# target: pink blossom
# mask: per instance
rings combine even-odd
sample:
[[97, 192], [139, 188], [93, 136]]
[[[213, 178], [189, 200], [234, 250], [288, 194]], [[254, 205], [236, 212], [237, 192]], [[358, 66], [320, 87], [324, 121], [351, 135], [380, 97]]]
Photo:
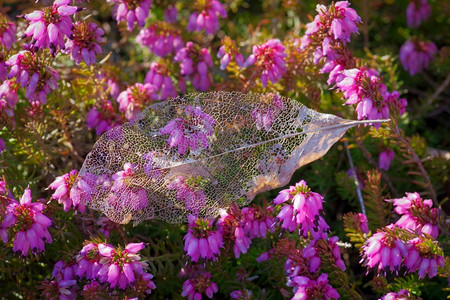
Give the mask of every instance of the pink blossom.
[[99, 252], [99, 244], [94, 243], [90, 242], [86, 242], [83, 248], [79, 252], [76, 256], [77, 263], [77, 267], [76, 274], [79, 278], [85, 278], [89, 280], [97, 278], [99, 270], [101, 269], [102, 265], [100, 261], [102, 257]]
[[79, 21], [74, 24], [73, 29], [73, 33], [70, 39], [66, 42], [65, 47], [66, 47], [65, 51], [76, 64], [80, 64], [83, 60], [87, 66], [95, 64], [96, 60], [96, 55], [103, 53], [100, 45], [102, 42], [102, 36], [104, 32], [98, 25], [93, 22]]
[[[0, 45], [1, 45], [7, 50], [11, 49], [12, 45], [16, 42], [16, 27], [15, 23], [9, 21], [9, 20], [5, 14], [4, 16], [1, 12], [0, 15]], [[3, 80], [1, 75], [0, 80]]]
[[261, 82], [264, 87], [266, 87], [269, 79], [273, 83], [277, 82], [282, 78], [286, 71], [286, 63], [285, 59], [286, 55], [284, 46], [278, 39], [272, 39], [261, 45], [257, 45], [253, 46], [253, 54], [248, 57], [243, 66], [248, 67], [254, 64], [261, 70]]
[[58, 81], [60, 78], [59, 74], [52, 68], [46, 65], [39, 57], [36, 53], [26, 50], [24, 50], [10, 57], [6, 63], [6, 65], [10, 67], [9, 79], [16, 77], [16, 82], [20, 83], [21, 87], [26, 88], [25, 97], [31, 102], [35, 102], [46, 103], [46, 97], [51, 91], [57, 89], [58, 85]]
[[389, 268], [391, 271], [398, 270], [401, 266], [402, 261], [404, 257], [407, 257], [407, 249], [405, 244], [398, 236], [395, 225], [393, 224], [387, 226], [370, 237], [365, 243], [362, 248], [363, 252], [363, 257], [361, 261], [366, 266], [373, 268], [378, 264], [378, 271]]
[[358, 213], [357, 215], [358, 217], [357, 221], [359, 225], [360, 231], [366, 234], [370, 233], [369, 232], [368, 221], [367, 217], [363, 214], [362, 213]]
[[118, 124], [122, 123], [122, 117], [115, 111], [111, 102], [108, 100], [104, 102], [98, 107], [93, 107], [88, 113], [86, 122], [89, 129], [95, 129], [97, 136], [109, 130]]
[[70, 0], [55, 0], [51, 7], [45, 7], [43, 11], [37, 10], [25, 15], [26, 20], [31, 21], [28, 27], [25, 31], [25, 35], [32, 38], [32, 43], [35, 47], [44, 48], [49, 47], [52, 54], [56, 54], [57, 46], [61, 49], [65, 49], [64, 37], [70, 37], [72, 34], [73, 23], [70, 16], [80, 10], [75, 6], [69, 6]]
[[135, 40], [142, 45], [148, 47], [150, 51], [161, 57], [164, 57], [178, 52], [184, 45], [183, 41], [180, 35], [180, 31], [172, 24], [160, 21], [157, 21], [149, 25], [147, 28], [142, 28]]
[[315, 280], [311, 279], [305, 276], [295, 276], [289, 281], [287, 285], [293, 287], [294, 296], [292, 299], [298, 300], [319, 299], [325, 299], [327, 300], [332, 299], [336, 299], [341, 298], [337, 291], [329, 284], [328, 279], [328, 274], [323, 273]]
[[137, 83], [131, 86], [130, 86], [124, 91], [119, 94], [117, 101], [119, 104], [119, 110], [125, 113], [125, 117], [129, 120], [134, 120], [144, 107], [150, 103], [153, 99], [158, 99], [158, 95], [156, 93], [156, 87], [148, 83], [145, 84]]
[[165, 22], [171, 23], [175, 23], [177, 21], [178, 11], [175, 5], [171, 5], [165, 9], [164, 12], [164, 18]]
[[53, 223], [50, 219], [41, 212], [45, 209], [45, 205], [40, 202], [36, 202], [32, 203], [31, 190], [27, 188], [19, 202], [11, 198], [6, 210], [6, 214], [0, 227], [0, 235], [4, 243], [8, 243], [8, 236], [14, 233], [13, 250], [14, 252], [21, 251], [22, 256], [26, 256], [30, 250], [34, 253], [45, 251], [45, 246], [44, 242], [52, 243], [52, 238], [47, 228]]
[[392, 292], [388, 293], [382, 297], [381, 298], [380, 300], [408, 300], [413, 299], [410, 297], [411, 295], [408, 290], [402, 289], [397, 292], [398, 293]]
[[402, 65], [405, 70], [409, 72], [411, 76], [421, 72], [428, 67], [434, 56], [438, 51], [437, 47], [433, 42], [429, 42], [421, 41], [414, 37], [413, 39], [406, 41], [402, 46], [400, 50], [399, 58]]
[[153, 100], [164, 100], [168, 98], [177, 96], [177, 90], [172, 80], [167, 66], [161, 63], [154, 62], [151, 64], [150, 71], [146, 75], [144, 82], [152, 85], [156, 90], [156, 91], [160, 93], [159, 96], [153, 92], [152, 96], [157, 98]]
[[78, 208], [76, 209], [82, 213], [83, 213], [85, 209], [86, 202], [88, 202], [91, 200], [91, 196], [94, 191], [94, 187], [96, 186], [98, 178], [96, 175], [87, 172], [84, 174], [79, 176], [78, 180], [75, 183], [70, 191], [69, 197], [72, 199], [73, 206]]
[[259, 130], [263, 129], [266, 131], [270, 131], [273, 123], [280, 113], [285, 107], [282, 98], [275, 94], [268, 94], [268, 99], [270, 99], [267, 104], [265, 103], [261, 103], [260, 107], [256, 108], [252, 111], [252, 117], [255, 121], [256, 127]]
[[192, 13], [189, 19], [187, 30], [190, 31], [201, 31], [204, 29], [207, 34], [213, 34], [220, 29], [218, 17], [227, 18], [227, 13], [221, 2], [217, 0], [205, 0], [203, 1], [196, 1], [196, 11]]
[[216, 230], [213, 230], [213, 218], [199, 218], [194, 215], [188, 215], [189, 227], [188, 232], [184, 238], [185, 242], [184, 251], [190, 256], [192, 261], [196, 262], [200, 257], [206, 260], [215, 260], [218, 255], [220, 255], [220, 250], [223, 246], [223, 242], [222, 233]]
[[18, 91], [19, 86], [15, 81], [5, 80], [0, 86], [0, 112], [3, 111], [11, 120], [14, 125], [14, 110], [18, 100], [17, 89]]
[[62, 281], [54, 280], [46, 280], [41, 283], [40, 289], [42, 289], [42, 293], [41, 295], [48, 299], [73, 300], [75, 300], [77, 296], [77, 292], [78, 286], [76, 285], [77, 281], [73, 279], [71, 280], [60, 280]]
[[5, 142], [1, 137], [0, 140], [0, 154], [4, 153], [2, 152], [6, 150], [6, 146]]
[[437, 276], [438, 266], [443, 268], [445, 265], [445, 258], [440, 255], [435, 253], [433, 249], [436, 249], [437, 243], [436, 241], [432, 241], [423, 237], [418, 237], [409, 241], [407, 246], [408, 248], [408, 254], [404, 260], [404, 264], [409, 272], [418, 272], [419, 277], [420, 279], [424, 278], [428, 274], [429, 279]]
[[201, 274], [194, 278], [186, 280], [183, 284], [183, 290], [181, 296], [186, 297], [190, 300], [202, 300], [202, 294], [205, 294], [209, 299], [213, 298], [213, 294], [218, 292], [217, 284], [211, 281], [211, 274], [205, 272]]
[[144, 27], [146, 19], [148, 16], [150, 11], [150, 7], [152, 4], [152, 0], [107, 0], [106, 2], [115, 2], [114, 11], [114, 15], [118, 23], [122, 21], [126, 21], [128, 31], [132, 31], [134, 27], [135, 22], [138, 23], [139, 27]]
[[[53, 199], [58, 200], [58, 204], [59, 203], [64, 205], [64, 211], [68, 211], [72, 205], [72, 201], [70, 197], [70, 191], [78, 175], [78, 170], [71, 170], [70, 172], [56, 178], [54, 182], [49, 185], [49, 188], [55, 190], [52, 196]], [[74, 205], [74, 209], [78, 209], [75, 207]]]
[[400, 228], [409, 229], [419, 233], [424, 233], [429, 235], [434, 238], [437, 238], [439, 233], [438, 225], [439, 219], [439, 212], [438, 208], [432, 208], [432, 200], [423, 200], [418, 193], [406, 193], [406, 197], [394, 199], [392, 200], [395, 207], [395, 212], [402, 216], [395, 224]]
[[408, 27], [412, 27], [413, 28], [417, 27], [431, 15], [431, 8], [428, 2], [428, 0], [411, 0], [407, 7], [406, 14], [407, 21]]
[[235, 62], [239, 67], [243, 67], [244, 63], [244, 58], [242, 54], [240, 53], [238, 48], [235, 43], [230, 37], [226, 36], [222, 41], [222, 45], [219, 49], [218, 54], [217, 52], [217, 57], [220, 58], [220, 64], [221, 62], [220, 68], [221, 70], [225, 70], [231, 61], [235, 61]]
[[243, 228], [247, 236], [252, 239], [256, 237], [261, 238], [265, 238], [268, 231], [273, 233], [275, 230], [275, 221], [273, 215], [273, 207], [268, 207], [265, 205], [261, 207], [255, 205], [252, 207], [244, 207], [242, 210], [242, 214], [244, 218], [245, 223]]
[[319, 194], [311, 191], [303, 179], [294, 186], [291, 186], [287, 189], [280, 191], [279, 195], [274, 200], [274, 204], [284, 204], [277, 217], [282, 223], [281, 228], [287, 229], [292, 232], [298, 228], [299, 234], [306, 237], [310, 232], [315, 239], [321, 237], [323, 233], [330, 228], [320, 214], [323, 209], [323, 197]]
[[189, 148], [191, 154], [196, 152], [199, 146], [204, 149], [209, 148], [209, 138], [213, 133], [216, 122], [210, 115], [202, 111], [201, 107], [186, 106], [184, 110], [185, 116], [184, 118], [177, 118], [169, 121], [167, 125], [160, 129], [160, 133], [163, 135], [170, 134], [169, 138], [167, 141], [169, 146], [173, 148], [177, 147], [179, 155], [184, 155]]
[[191, 42], [187, 42], [185, 47], [180, 49], [176, 54], [174, 58], [175, 61], [180, 63], [181, 75], [185, 76], [186, 78], [190, 78], [195, 89], [202, 91], [207, 91], [213, 81], [209, 69], [213, 67], [213, 63], [212, 58], [208, 49], [206, 48], [202, 48], [198, 45]]
[[393, 150], [392, 149], [388, 149], [379, 153], [379, 168], [387, 171], [389, 169], [392, 159], [393, 161], [394, 155], [395, 155]]
[[96, 224], [100, 226], [99, 230], [107, 239], [109, 238], [112, 231], [121, 230], [122, 230], [121, 224], [116, 223], [112, 221], [108, 218], [103, 216], [104, 217], [100, 217], [96, 223]]
[[170, 182], [167, 186], [167, 190], [175, 190], [177, 199], [183, 201], [186, 209], [194, 214], [198, 214], [199, 211], [205, 207], [206, 201], [206, 196], [201, 188], [201, 185], [197, 182], [196, 178], [190, 178], [186, 180], [184, 176], [178, 176]]

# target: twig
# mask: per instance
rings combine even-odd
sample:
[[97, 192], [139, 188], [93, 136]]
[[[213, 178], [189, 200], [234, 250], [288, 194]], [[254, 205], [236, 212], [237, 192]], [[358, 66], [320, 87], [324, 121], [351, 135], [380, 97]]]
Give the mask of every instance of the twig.
[[427, 106], [431, 105], [436, 99], [447, 87], [450, 83], [450, 74], [438, 88], [434, 93], [428, 100], [427, 102]]
[[346, 151], [350, 166], [354, 173], [354, 176], [353, 176], [356, 188], [357, 195], [361, 206], [362, 213], [365, 215], [366, 215], [366, 211], [362, 195], [359, 181], [357, 177], [356, 170], [354, 167], [353, 161], [349, 150], [348, 143], [345, 139], [344, 143]]

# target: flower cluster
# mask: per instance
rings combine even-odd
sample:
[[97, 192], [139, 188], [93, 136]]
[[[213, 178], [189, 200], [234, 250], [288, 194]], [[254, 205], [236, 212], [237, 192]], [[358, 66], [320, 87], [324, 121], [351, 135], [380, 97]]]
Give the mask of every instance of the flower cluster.
[[388, 149], [381, 152], [380, 151], [379, 158], [379, 168], [388, 171], [391, 163], [395, 155], [394, 151], [392, 149]]
[[229, 64], [230, 62], [234, 60], [239, 67], [243, 67], [244, 63], [244, 58], [242, 54], [239, 51], [235, 43], [230, 37], [226, 36], [222, 41], [222, 45], [219, 49], [217, 55], [217, 56], [220, 60], [221, 66], [220, 64], [220, 69], [225, 70]]
[[392, 292], [388, 293], [382, 297], [381, 296], [381, 300], [409, 300], [416, 299], [408, 290], [402, 289], [397, 292], [398, 293]]
[[225, 19], [227, 17], [227, 13], [225, 9], [221, 3], [217, 0], [196, 0], [194, 6], [196, 11], [192, 13], [189, 19], [187, 30], [192, 31], [201, 31], [204, 29], [207, 34], [214, 34], [220, 28], [219, 25], [218, 15]]
[[417, 27], [431, 15], [431, 8], [428, 2], [428, 0], [411, 0], [407, 7], [406, 14], [407, 21], [408, 27], [412, 27], [413, 28]]
[[73, 32], [71, 38], [66, 42], [65, 47], [65, 52], [69, 54], [71, 59], [77, 64], [80, 64], [82, 60], [87, 65], [95, 64], [96, 60], [96, 55], [102, 53], [102, 50], [100, 46], [104, 32], [98, 25], [93, 22], [80, 21], [73, 24]]
[[145, 84], [137, 83], [133, 84], [135, 85], [130, 86], [124, 91], [119, 94], [117, 101], [119, 104], [119, 110], [125, 113], [125, 117], [129, 120], [133, 120], [141, 111], [144, 107], [152, 101], [159, 98], [157, 94], [157, 88], [151, 84], [147, 83]]
[[192, 261], [196, 262], [200, 257], [206, 260], [210, 259], [213, 260], [220, 254], [220, 250], [223, 246], [223, 240], [221, 232], [213, 229], [213, 224], [214, 220], [210, 218], [199, 218], [193, 215], [188, 216], [189, 226], [188, 232], [184, 238], [185, 242], [184, 251], [190, 256]]
[[404, 265], [405, 265], [409, 272], [417, 272], [420, 278], [424, 278], [428, 274], [429, 279], [430, 278], [437, 276], [438, 266], [443, 268], [445, 265], [445, 260], [441, 253], [437, 254], [437, 242], [431, 240], [424, 237], [418, 237], [408, 241], [408, 254], [404, 261]]
[[202, 48], [198, 45], [191, 42], [187, 42], [185, 47], [180, 49], [174, 57], [174, 61], [179, 62], [181, 70], [181, 75], [192, 78], [192, 83], [195, 89], [202, 91], [206, 91], [209, 89], [212, 82], [211, 74], [209, 72], [209, 68], [213, 68], [213, 63], [212, 58], [208, 49], [206, 48]]
[[53, 90], [57, 89], [58, 85], [58, 81], [60, 78], [59, 74], [52, 68], [44, 64], [36, 53], [26, 50], [24, 50], [12, 56], [6, 61], [6, 65], [10, 67], [9, 78], [11, 79], [16, 76], [16, 82], [20, 83], [21, 87], [26, 88], [25, 97], [29, 99], [30, 102], [36, 102], [45, 103], [47, 95]]
[[17, 93], [19, 86], [15, 81], [7, 80], [5, 80], [0, 86], [0, 112], [4, 112], [8, 118], [10, 118], [12, 123], [14, 124], [14, 118], [13, 120], [14, 113], [14, 109], [18, 101], [18, 97]]
[[299, 300], [316, 299], [327, 299], [325, 300], [333, 299], [337, 299], [341, 297], [336, 290], [328, 282], [328, 274], [323, 273], [315, 280], [314, 280], [304, 276], [297, 276], [293, 277], [291, 281], [286, 285], [293, 287], [294, 295], [293, 299]]
[[152, 0], [107, 0], [107, 2], [115, 2], [114, 12], [115, 16], [117, 22], [125, 21], [127, 26], [128, 31], [132, 31], [134, 27], [136, 21], [140, 27], [144, 27], [147, 16], [148, 17], [152, 3]]
[[209, 137], [213, 134], [213, 130], [216, 122], [210, 115], [202, 111], [201, 107], [187, 106], [184, 111], [186, 116], [185, 118], [177, 118], [169, 121], [167, 125], [160, 129], [160, 133], [163, 135], [170, 134], [169, 138], [167, 141], [170, 147], [177, 147], [179, 155], [184, 155], [189, 148], [191, 153], [196, 151], [199, 145], [206, 150], [209, 146]]
[[253, 46], [253, 53], [248, 57], [243, 66], [248, 67], [255, 64], [261, 71], [261, 75], [260, 79], [263, 86], [266, 87], [269, 80], [273, 83], [278, 82], [286, 72], [286, 63], [285, 59], [286, 55], [284, 46], [278, 39], [272, 39], [261, 45], [257, 45]]
[[255, 121], [256, 128], [259, 130], [263, 129], [267, 131], [271, 130], [272, 125], [276, 118], [285, 107], [282, 98], [275, 94], [269, 94], [267, 98], [268, 98], [268, 103], [262, 107], [256, 108], [252, 111], [252, 117]]
[[171, 24], [164, 22], [160, 21], [156, 21], [148, 26], [148, 27], [141, 30], [135, 40], [142, 45], [148, 47], [150, 51], [159, 56], [162, 57], [176, 53], [182, 48], [183, 48], [184, 44], [179, 31]]
[[177, 200], [182, 200], [185, 204], [185, 208], [190, 211], [194, 214], [198, 214], [200, 208], [203, 208], [206, 203], [206, 196], [201, 187], [201, 178], [192, 178], [187, 179], [183, 176], [178, 176], [168, 184], [167, 187], [168, 190], [175, 190], [177, 194]]
[[55, 0], [52, 6], [44, 8], [43, 11], [37, 10], [25, 15], [26, 20], [31, 21], [28, 27], [25, 31], [25, 35], [32, 38], [32, 43], [35, 47], [42, 48], [50, 47], [49, 48], [52, 54], [56, 53], [58, 46], [61, 50], [65, 48], [65, 44], [64, 37], [70, 37], [72, 34], [73, 23], [70, 17], [78, 11], [78, 7], [67, 5], [72, 1], [68, 0]]
[[399, 59], [402, 64], [403, 68], [407, 71], [412, 75], [419, 73], [428, 67], [434, 56], [438, 51], [436, 45], [432, 42], [426, 42], [413, 38], [413, 39], [406, 41], [402, 46], [400, 50]]
[[218, 290], [217, 284], [211, 281], [211, 274], [205, 272], [200, 274], [194, 278], [186, 280], [183, 285], [183, 291], [181, 296], [186, 297], [190, 300], [202, 299], [202, 294], [205, 294], [208, 298], [212, 298], [214, 293], [216, 293]]
[[[72, 171], [56, 178], [54, 182], [49, 185], [49, 188], [55, 190], [52, 196], [53, 199], [58, 200], [58, 203], [63, 204], [64, 208], [64, 211], [68, 212], [73, 204], [72, 200], [70, 197], [70, 191], [78, 175], [78, 170], [72, 170]], [[74, 205], [74, 209], [77, 209], [76, 205]]]
[[122, 117], [117, 113], [115, 111], [111, 102], [108, 100], [99, 105], [101, 107], [94, 107], [88, 112], [86, 121], [89, 129], [95, 129], [98, 136], [105, 132], [112, 128], [116, 125], [122, 123]]
[[45, 205], [40, 202], [36, 202], [32, 203], [31, 191], [28, 187], [18, 203], [15, 199], [9, 199], [9, 204], [6, 209], [6, 214], [0, 227], [0, 235], [4, 243], [8, 243], [9, 236], [14, 234], [13, 249], [14, 253], [20, 251], [23, 256], [26, 256], [30, 250], [34, 253], [45, 251], [45, 242], [52, 243], [52, 238], [47, 228], [53, 223], [50, 219], [41, 212], [45, 209]]
[[299, 230], [299, 235], [307, 237], [309, 232], [314, 238], [318, 238], [322, 237], [323, 233], [330, 228], [320, 214], [323, 209], [323, 197], [319, 194], [311, 191], [303, 179], [294, 186], [291, 186], [287, 189], [280, 191], [279, 195], [273, 200], [275, 205], [285, 203], [276, 217], [282, 222], [281, 228], [287, 229], [292, 232], [297, 229]]
[[[160, 93], [159, 97], [152, 100], [164, 100], [168, 98], [177, 96], [177, 91], [171, 78], [168, 68], [165, 64], [161, 63], [153, 62], [150, 67], [150, 71], [146, 75], [144, 82], [150, 84]], [[153, 93], [152, 96], [156, 96]]]
[[[12, 45], [16, 42], [16, 25], [12, 22], [10, 22], [8, 18], [0, 12], [0, 45], [1, 45], [7, 50], [11, 49]], [[1, 81], [2, 77], [0, 74], [0, 79]]]

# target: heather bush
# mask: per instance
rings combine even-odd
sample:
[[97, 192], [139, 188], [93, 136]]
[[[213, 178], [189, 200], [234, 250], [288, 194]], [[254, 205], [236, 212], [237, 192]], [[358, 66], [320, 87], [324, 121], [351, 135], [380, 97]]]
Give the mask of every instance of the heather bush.
[[[245, 1], [235, 0], [201, 0], [189, 1], [155, 0], [53, 0], [30, 1], [12, 0], [0, 3], [0, 241], [0, 299], [10, 299], [358, 299], [440, 299], [449, 298], [450, 266], [450, 188], [450, 129], [448, 118], [450, 93], [449, 2], [424, 0], [329, 2], [278, 0]], [[164, 181], [174, 157], [189, 165], [193, 156], [201, 162], [218, 141], [217, 127], [249, 135], [248, 122], [262, 137], [274, 135], [275, 128], [288, 128], [280, 120], [287, 107], [287, 97], [318, 112], [364, 122], [349, 129], [325, 155], [295, 171], [288, 185], [264, 190], [253, 199], [249, 191], [238, 191], [250, 198], [220, 202], [220, 210], [208, 210], [211, 192], [221, 193], [226, 177], [209, 178], [205, 168]], [[115, 174], [89, 173], [83, 163], [100, 136], [110, 142], [109, 155], [115, 157], [114, 141], [128, 138], [120, 126], [153, 126], [140, 120], [151, 112], [145, 108], [181, 95], [210, 91], [234, 92], [234, 106], [243, 105], [238, 95], [253, 93], [262, 104], [248, 110], [249, 119], [221, 124], [200, 105], [166, 108], [177, 115], [146, 139], [161, 139], [165, 150], [129, 154], [139, 156], [139, 163], [118, 160]], [[148, 212], [161, 191], [150, 194], [147, 186], [134, 183], [144, 175], [179, 201], [182, 222], [166, 222], [163, 212], [143, 221], [133, 217]], [[257, 185], [290, 158], [290, 150], [281, 142], [258, 150], [270, 158], [259, 165], [252, 184]], [[124, 210], [131, 207], [133, 212], [116, 224], [107, 210]], [[228, 164], [238, 178], [246, 166], [230, 159]], [[110, 191], [105, 199], [93, 200], [98, 190]], [[222, 112], [236, 121], [235, 110]], [[160, 116], [151, 116], [156, 124]], [[243, 142], [242, 148], [253, 146]]]

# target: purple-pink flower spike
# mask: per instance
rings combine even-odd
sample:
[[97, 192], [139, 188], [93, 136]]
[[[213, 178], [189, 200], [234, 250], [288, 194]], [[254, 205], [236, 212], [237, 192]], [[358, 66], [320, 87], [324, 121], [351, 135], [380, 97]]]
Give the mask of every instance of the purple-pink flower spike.
[[379, 168], [388, 171], [391, 163], [391, 162], [393, 159], [395, 154], [393, 150], [392, 149], [388, 149], [381, 152], [380, 151], [379, 158]]
[[[56, 178], [55, 181], [50, 184], [48, 188], [55, 190], [52, 196], [53, 199], [58, 200], [58, 203], [63, 204], [65, 212], [69, 211], [73, 204], [72, 200], [70, 197], [70, 191], [78, 175], [78, 170], [72, 170], [70, 172]], [[73, 209], [78, 209], [75, 205]]]
[[428, 2], [428, 0], [411, 0], [407, 7], [406, 12], [407, 23], [408, 27], [412, 27], [413, 28], [417, 27], [431, 15], [431, 8]]
[[184, 251], [190, 256], [192, 261], [197, 262], [201, 258], [208, 260], [215, 260], [220, 253], [220, 250], [223, 246], [223, 242], [222, 233], [216, 230], [213, 230], [213, 218], [198, 218], [194, 215], [188, 216], [189, 226], [188, 232], [184, 238], [185, 242]]
[[113, 2], [116, 4], [114, 8], [114, 15], [118, 23], [122, 21], [126, 22], [127, 27], [128, 31], [132, 31], [136, 22], [140, 28], [145, 26], [145, 22], [149, 14], [151, 5], [152, 5], [152, 0], [108, 0], [105, 2]]
[[[4, 47], [7, 50], [11, 49], [13, 45], [16, 41], [16, 27], [15, 23], [9, 21], [9, 20], [6, 16], [1, 13], [0, 14], [0, 45]], [[1, 75], [0, 77], [0, 81], [2, 79]]]
[[337, 291], [328, 282], [328, 274], [323, 273], [315, 280], [311, 279], [305, 276], [295, 276], [289, 281], [287, 285], [293, 287], [294, 295], [293, 299], [297, 300], [320, 299], [325, 299], [327, 300], [332, 299], [336, 299], [341, 298]]
[[201, 0], [203, 1], [196, 0], [194, 6], [196, 11], [192, 13], [189, 19], [187, 30], [190, 31], [201, 31], [204, 29], [207, 34], [213, 34], [220, 29], [218, 16], [225, 18], [227, 17], [227, 13], [225, 9], [222, 4], [217, 0]]
[[183, 290], [181, 296], [186, 297], [190, 300], [201, 300], [204, 293], [208, 298], [213, 299], [213, 294], [218, 292], [217, 284], [211, 281], [211, 274], [206, 272], [201, 274], [194, 278], [186, 280], [183, 285]]
[[119, 94], [117, 101], [119, 104], [119, 110], [125, 113], [125, 117], [129, 120], [134, 120], [136, 116], [140, 113], [143, 108], [153, 100], [159, 99], [157, 92], [157, 87], [156, 87], [149, 83], [143, 84], [137, 83], [131, 86], [130, 86], [124, 91]]
[[159, 96], [153, 92], [152, 96], [156, 98], [152, 100], [164, 100], [172, 97], [176, 97], [178, 93], [174, 83], [171, 78], [168, 68], [165, 64], [153, 62], [150, 67], [150, 71], [146, 75], [144, 82], [150, 84], [159, 92]]
[[438, 51], [437, 47], [433, 42], [429, 42], [421, 41], [415, 38], [407, 41], [402, 45], [400, 51], [399, 58], [402, 65], [405, 70], [409, 72], [411, 76], [421, 72], [428, 67], [434, 56]]
[[97, 55], [102, 53], [101, 44], [103, 41], [102, 37], [104, 32], [98, 25], [92, 22], [83, 21], [79, 21], [74, 24], [73, 29], [73, 33], [70, 39], [66, 42], [65, 47], [66, 47], [65, 51], [76, 64], [80, 64], [83, 60], [87, 66], [95, 64]]
[[164, 57], [178, 52], [185, 45], [180, 35], [180, 31], [171, 24], [165, 22], [157, 21], [142, 29], [141, 30], [135, 40], [142, 45], [148, 47], [150, 51], [159, 56]]

